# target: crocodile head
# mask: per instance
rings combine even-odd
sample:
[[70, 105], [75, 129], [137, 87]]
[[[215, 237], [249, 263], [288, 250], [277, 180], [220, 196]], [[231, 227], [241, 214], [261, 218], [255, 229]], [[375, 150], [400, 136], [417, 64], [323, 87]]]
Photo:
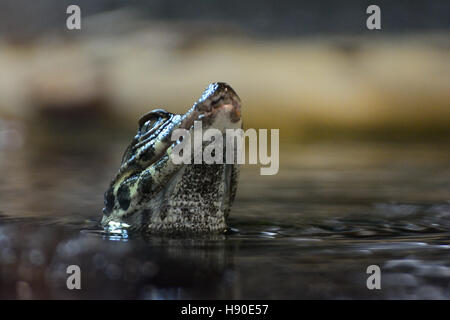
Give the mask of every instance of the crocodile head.
[[[241, 106], [239, 97], [231, 87], [224, 83], [211, 83], [185, 115], [174, 114], [161, 109], [150, 111], [140, 119], [137, 133], [123, 155], [122, 162], [118, 172], [105, 193], [103, 214], [101, 225], [105, 228], [121, 225], [133, 230], [159, 233], [214, 233], [226, 231], [227, 225], [227, 218], [236, 193], [238, 174], [238, 164], [208, 164], [204, 163], [198, 164], [175, 164], [170, 155], [181, 140], [172, 141], [172, 133], [177, 129], [184, 129], [193, 134], [195, 121], [201, 121], [203, 130], [214, 128], [219, 130], [225, 136], [225, 129], [237, 129], [242, 127], [240, 114]], [[222, 154], [226, 153], [226, 143]]]

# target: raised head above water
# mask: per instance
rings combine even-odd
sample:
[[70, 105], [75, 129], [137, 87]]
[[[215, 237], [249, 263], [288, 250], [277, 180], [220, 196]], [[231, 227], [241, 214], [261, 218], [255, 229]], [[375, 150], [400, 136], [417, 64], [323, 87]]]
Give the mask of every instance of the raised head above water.
[[134, 230], [158, 233], [218, 233], [226, 230], [229, 211], [235, 196], [239, 171], [238, 164], [174, 164], [170, 156], [174, 148], [180, 141], [172, 141], [171, 136], [175, 129], [194, 130], [194, 121], [201, 121], [204, 129], [214, 128], [220, 130], [224, 135], [226, 129], [237, 129], [242, 127], [241, 118], [241, 100], [235, 92], [227, 83], [211, 83], [193, 106], [183, 115], [170, 113], [162, 109], [150, 111], [140, 119], [137, 133], [123, 155], [122, 162], [118, 172], [105, 193], [103, 214], [101, 225], [106, 228], [112, 225], [122, 225]]

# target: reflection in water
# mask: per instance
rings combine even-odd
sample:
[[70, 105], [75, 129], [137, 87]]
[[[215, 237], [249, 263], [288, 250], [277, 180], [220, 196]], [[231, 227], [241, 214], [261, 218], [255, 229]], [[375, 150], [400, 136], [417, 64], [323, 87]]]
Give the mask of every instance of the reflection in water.
[[[231, 231], [226, 235], [198, 238], [169, 238], [127, 233], [123, 230], [109, 233], [96, 229], [96, 220], [100, 215], [105, 187], [115, 172], [127, 138], [96, 134], [95, 128], [85, 127], [68, 135], [56, 128], [43, 132], [29, 128], [21, 147], [0, 145], [0, 298], [130, 298], [153, 299], [228, 298], [365, 298], [450, 298], [450, 194], [448, 157], [445, 146], [339, 145], [312, 145], [284, 150], [280, 156], [280, 174], [271, 177], [258, 175], [258, 168], [246, 167], [242, 173], [237, 199], [231, 214]], [[66, 267], [73, 264], [80, 265], [82, 274], [82, 290], [67, 290], [66, 285]], [[380, 265], [382, 272], [382, 290], [368, 290], [366, 268], [373, 264]]]
[[[4, 224], [0, 229], [0, 263], [2, 274], [0, 281], [0, 298], [7, 298], [132, 298], [155, 299], [218, 298], [233, 297], [233, 282], [229, 282], [233, 275], [232, 253], [236, 250], [236, 243], [227, 242], [224, 238], [186, 239], [142, 238], [122, 239], [116, 235], [107, 235], [99, 231], [85, 229], [81, 231], [77, 228], [64, 226], [50, 222], [45, 224], [32, 219], [21, 219]], [[80, 265], [82, 277], [82, 290], [69, 291], [66, 286], [67, 273], [66, 268], [70, 265]], [[29, 289], [18, 289], [18, 285]]]

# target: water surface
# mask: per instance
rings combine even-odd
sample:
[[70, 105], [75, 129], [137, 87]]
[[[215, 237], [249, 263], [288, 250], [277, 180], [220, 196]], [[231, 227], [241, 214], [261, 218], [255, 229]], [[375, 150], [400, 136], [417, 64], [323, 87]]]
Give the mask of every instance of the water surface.
[[[128, 137], [85, 129], [71, 132], [47, 129], [43, 131], [14, 125], [0, 131], [0, 298], [52, 298], [75, 299], [85, 298], [190, 299], [204, 298], [239, 299], [414, 299], [418, 298], [450, 299], [450, 177], [448, 145], [351, 143], [295, 145], [282, 145], [280, 172], [274, 176], [260, 176], [258, 167], [243, 167], [236, 201], [231, 213], [229, 234], [197, 238], [175, 238], [117, 232], [108, 234], [96, 228], [96, 220], [100, 218], [104, 191], [116, 171]], [[66, 267], [73, 264], [81, 266], [82, 290], [66, 289]], [[374, 264], [380, 266], [382, 274], [381, 290], [368, 290], [366, 268]]]

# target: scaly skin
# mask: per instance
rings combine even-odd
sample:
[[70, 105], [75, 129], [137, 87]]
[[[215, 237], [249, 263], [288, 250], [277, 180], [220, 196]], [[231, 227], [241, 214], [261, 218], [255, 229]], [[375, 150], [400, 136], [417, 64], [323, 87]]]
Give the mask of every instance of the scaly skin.
[[127, 226], [131, 229], [155, 233], [218, 233], [226, 230], [229, 211], [235, 196], [239, 170], [238, 164], [174, 164], [169, 156], [179, 141], [171, 141], [172, 131], [179, 128], [188, 130], [193, 137], [194, 121], [202, 121], [203, 130], [211, 128], [219, 129], [224, 134], [226, 129], [237, 129], [242, 127], [240, 116], [240, 99], [231, 87], [224, 83], [214, 83], [209, 85], [203, 94], [185, 115], [176, 115], [161, 109], [151, 111], [140, 119], [138, 132], [125, 152], [119, 171], [105, 194], [105, 204], [101, 225], [106, 228], [117, 223]]

